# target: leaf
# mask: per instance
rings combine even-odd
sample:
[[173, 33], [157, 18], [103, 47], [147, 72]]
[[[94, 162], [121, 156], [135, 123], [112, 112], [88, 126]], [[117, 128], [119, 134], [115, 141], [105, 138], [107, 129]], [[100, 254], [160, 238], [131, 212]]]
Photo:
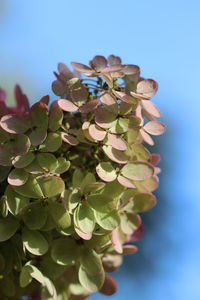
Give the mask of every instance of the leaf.
[[136, 180], [142, 180], [150, 178], [152, 175], [153, 177], [154, 169], [150, 164], [149, 164], [142, 162], [133, 162], [125, 165], [121, 170], [121, 174], [129, 179]]
[[82, 202], [84, 203], [80, 203], [80, 204], [76, 209], [75, 213], [76, 219], [77, 224], [76, 224], [78, 228], [85, 233], [89, 233], [93, 232], [95, 226], [95, 222], [93, 210], [90, 207], [86, 202]]
[[67, 112], [76, 112], [79, 108], [69, 100], [64, 99], [60, 99], [59, 101], [58, 99], [58, 106], [63, 110]]
[[40, 187], [43, 193], [44, 197], [53, 197], [59, 194], [60, 194], [64, 191], [65, 187], [64, 181], [59, 177], [55, 176], [48, 176], [44, 177], [39, 177], [37, 180]]
[[59, 107], [58, 102], [59, 101], [55, 101], [51, 104], [49, 114], [49, 124], [48, 126], [50, 130], [55, 131], [59, 129], [62, 125], [63, 117], [63, 113], [61, 108]]
[[68, 228], [71, 224], [71, 219], [69, 214], [65, 207], [63, 205], [56, 202], [51, 202], [53, 201], [49, 202], [48, 203], [48, 210], [51, 216], [58, 228], [64, 229]]
[[62, 174], [66, 172], [70, 167], [71, 164], [69, 160], [68, 162], [64, 157], [59, 157], [57, 160], [57, 166], [55, 170], [55, 173]]
[[24, 207], [28, 205], [29, 203], [29, 199], [17, 193], [13, 190], [11, 186], [8, 185], [5, 192], [6, 197], [6, 201], [9, 211], [14, 215], [18, 215]]
[[47, 136], [47, 137], [44, 142], [40, 147], [42, 152], [55, 152], [61, 147], [62, 143], [61, 135], [58, 133], [49, 133]]
[[24, 184], [25, 184], [28, 179], [28, 175], [29, 176], [27, 172], [22, 169], [13, 169], [8, 176], [8, 183], [13, 186], [20, 186]]
[[27, 227], [31, 230], [38, 230], [42, 228], [45, 224], [47, 219], [47, 214], [45, 209], [41, 201], [39, 201], [31, 203], [24, 208], [22, 216], [23, 220]]
[[113, 167], [111, 163], [107, 162], [103, 162], [97, 165], [99, 166], [96, 167], [96, 171], [99, 177], [103, 180], [107, 182], [110, 182], [115, 180], [117, 176], [116, 171]]
[[76, 261], [79, 255], [79, 248], [75, 241], [73, 239], [65, 237], [66, 238], [61, 238], [54, 240], [52, 244], [51, 255], [52, 258], [57, 264], [62, 265], [73, 265]]
[[2, 117], [0, 121], [0, 125], [6, 132], [14, 134], [20, 134], [24, 133], [30, 128], [30, 124], [28, 118], [26, 117], [15, 115], [6, 115]]
[[57, 159], [56, 158], [53, 154], [49, 153], [39, 153], [38, 155], [37, 153], [36, 159], [37, 157], [37, 161], [41, 168], [46, 172], [54, 172], [58, 165]]
[[2, 242], [6, 241], [12, 237], [15, 234], [19, 227], [19, 224], [16, 218], [12, 217], [13, 216], [9, 216], [5, 218], [0, 218], [0, 242]]
[[116, 149], [111, 146], [104, 145], [102, 148], [104, 152], [111, 160], [120, 164], [126, 164], [128, 160], [128, 158], [125, 153], [121, 151]]
[[104, 282], [105, 278], [105, 275], [100, 257], [94, 250], [89, 249], [85, 248], [81, 253], [80, 266], [78, 273], [79, 280], [82, 286], [89, 292], [95, 292], [99, 290], [102, 286]]
[[113, 148], [123, 151], [127, 149], [127, 144], [125, 140], [121, 137], [117, 135], [109, 133], [108, 134], [108, 144], [112, 146]]
[[44, 255], [48, 250], [48, 243], [46, 239], [44, 237], [39, 231], [31, 230], [24, 228], [22, 230], [22, 238], [23, 244], [28, 251], [34, 255], [39, 256]]
[[22, 267], [19, 278], [19, 282], [21, 287], [23, 288], [27, 286], [32, 282], [32, 278], [30, 274], [30, 269], [29, 265], [26, 265]]
[[32, 152], [29, 152], [24, 155], [20, 156], [16, 156], [12, 161], [13, 166], [16, 168], [24, 168], [26, 167], [34, 160], [35, 156]]
[[133, 208], [135, 212], [144, 212], [151, 209], [156, 203], [156, 197], [153, 195], [149, 193], [141, 193], [136, 195], [135, 195], [133, 203], [134, 203], [134, 207]]
[[146, 123], [143, 128], [147, 133], [154, 135], [160, 135], [164, 133], [165, 131], [165, 127], [163, 123], [156, 121], [151, 121], [147, 123]]
[[17, 186], [13, 187], [16, 192], [25, 197], [32, 198], [36, 198], [36, 199], [45, 197], [44, 196], [42, 190], [38, 183], [38, 182], [34, 177], [30, 175], [27, 181], [24, 185], [21, 186]]

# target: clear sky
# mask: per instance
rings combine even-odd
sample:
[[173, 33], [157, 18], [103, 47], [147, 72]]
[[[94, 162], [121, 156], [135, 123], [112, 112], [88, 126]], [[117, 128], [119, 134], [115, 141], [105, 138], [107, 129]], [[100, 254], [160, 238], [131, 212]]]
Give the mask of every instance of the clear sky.
[[[72, 1], [64, 0], [0, 0], [0, 85], [10, 90], [16, 82], [21, 84], [29, 95], [32, 103], [44, 94], [51, 93], [50, 88], [53, 77], [52, 71], [56, 70], [57, 62], [79, 61], [85, 63], [95, 55], [100, 54], [104, 55], [115, 54], [120, 55], [125, 63], [131, 63], [140, 65], [144, 77], [153, 78], [159, 82], [159, 89], [154, 101], [163, 113], [162, 121], [166, 123], [168, 128], [167, 133], [162, 137], [158, 139], [158, 148], [163, 157], [161, 166], [163, 170], [159, 192], [159, 203], [154, 212], [150, 212], [147, 224], [146, 236], [141, 245], [143, 256], [137, 255], [130, 260], [126, 260], [126, 264], [117, 275], [119, 282], [119, 293], [111, 299], [116, 300], [124, 299], [151, 300], [200, 300], [200, 149], [200, 134], [199, 123], [200, 99], [199, 95], [200, 83], [200, 0], [170, 0], [166, 1], [156, 0], [145, 0], [141, 1], [129, 0], [120, 1], [116, 0], [76, 0]], [[91, 299], [100, 300], [105, 298], [99, 295], [94, 295]], [[143, 259], [142, 263], [136, 261]]]

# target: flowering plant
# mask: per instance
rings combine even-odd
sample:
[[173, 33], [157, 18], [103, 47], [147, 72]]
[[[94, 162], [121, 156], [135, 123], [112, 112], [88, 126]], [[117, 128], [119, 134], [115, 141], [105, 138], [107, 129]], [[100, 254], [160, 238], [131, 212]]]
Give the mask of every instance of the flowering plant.
[[112, 295], [116, 290], [116, 282], [108, 273], [115, 271], [122, 263], [123, 255], [135, 253], [138, 248], [132, 244], [143, 236], [142, 218], [139, 214], [152, 208], [157, 203], [153, 192], [158, 186], [158, 174], [161, 170], [156, 166], [160, 159], [159, 154], [151, 154], [144, 144], [154, 145], [151, 135], [161, 135], [165, 129], [164, 125], [154, 119], [162, 117], [160, 112], [150, 100], [157, 91], [157, 84], [154, 80], [141, 78], [139, 66], [122, 64], [119, 57], [112, 55], [107, 59], [102, 56], [95, 56], [87, 66], [79, 63], [72, 63], [73, 73], [63, 64], [59, 64], [56, 79], [52, 85], [52, 90], [60, 98], [49, 105], [49, 97], [45, 96], [30, 107], [27, 98], [17, 85], [15, 92], [17, 105], [13, 108], [7, 107], [5, 100], [6, 96], [4, 91], [0, 90], [0, 240], [0, 299], [15, 299], [26, 295], [36, 299], [82, 300], [86, 298], [92, 293], [98, 291], [106, 295]]

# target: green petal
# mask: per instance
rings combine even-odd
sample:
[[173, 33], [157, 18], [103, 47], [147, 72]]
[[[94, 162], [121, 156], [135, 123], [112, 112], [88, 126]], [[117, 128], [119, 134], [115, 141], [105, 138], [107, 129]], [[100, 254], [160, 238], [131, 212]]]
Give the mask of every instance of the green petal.
[[24, 184], [25, 184], [28, 179], [28, 175], [29, 176], [27, 172], [22, 169], [13, 169], [8, 176], [8, 183], [13, 186], [20, 186]]
[[23, 211], [22, 217], [24, 222], [29, 229], [32, 230], [36, 230], [41, 229], [44, 225], [47, 219], [47, 215], [46, 211], [44, 207], [40, 201], [38, 202], [39, 201], [31, 203], [28, 206], [27, 205]]
[[71, 224], [71, 219], [69, 214], [65, 207], [63, 205], [56, 202], [52, 202], [52, 201], [48, 203], [48, 210], [51, 216], [58, 228], [64, 229], [68, 228]]
[[110, 182], [115, 180], [117, 176], [116, 171], [113, 167], [111, 163], [107, 162], [103, 162], [101, 163], [96, 167], [96, 171], [99, 177], [103, 180], [107, 182]]
[[49, 153], [40, 153], [36, 156], [37, 160], [37, 161], [41, 168], [46, 172], [51, 172], [55, 171], [56, 167], [57, 169], [58, 163], [56, 158], [53, 154]]
[[49, 176], [45, 177], [39, 177], [37, 180], [40, 187], [45, 198], [46, 197], [53, 197], [57, 195], [62, 193], [64, 191], [65, 187], [64, 181], [59, 177], [55, 176]]
[[154, 168], [150, 165], [146, 163], [140, 162], [132, 162], [134, 163], [129, 163], [123, 167], [121, 171], [122, 175], [130, 179], [135, 180], [142, 180], [150, 178], [152, 175], [153, 177], [154, 169]]
[[22, 233], [22, 238], [23, 244], [28, 251], [32, 254], [38, 256], [44, 255], [48, 250], [48, 243], [47, 241], [42, 234], [38, 231], [29, 230], [25, 228], [23, 228]]
[[18, 229], [19, 228], [19, 224], [16, 218], [10, 216], [6, 218], [0, 218], [0, 242], [6, 241], [7, 240], [11, 238], [15, 233]]
[[73, 239], [67, 238], [60, 238], [52, 242], [51, 256], [54, 261], [58, 264], [63, 265], [73, 265], [76, 261], [78, 257], [79, 253], [79, 247]]

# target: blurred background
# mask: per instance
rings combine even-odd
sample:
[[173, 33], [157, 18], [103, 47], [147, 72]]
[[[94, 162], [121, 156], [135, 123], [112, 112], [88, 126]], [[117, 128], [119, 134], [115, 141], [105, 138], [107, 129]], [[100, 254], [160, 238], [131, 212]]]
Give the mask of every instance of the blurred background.
[[[138, 64], [142, 71], [142, 76], [155, 79], [159, 84], [159, 90], [154, 98], [154, 102], [163, 113], [162, 121], [167, 124], [167, 132], [157, 139], [157, 144], [152, 151], [158, 151], [162, 156], [161, 167], [163, 171], [160, 177], [160, 187], [157, 192], [158, 204], [154, 209], [144, 215], [146, 234], [144, 239], [139, 244], [139, 252], [131, 257], [126, 257], [124, 265], [115, 275], [119, 283], [119, 292], [110, 299], [117, 300], [123, 299], [152, 300], [200, 300], [200, 149], [200, 138], [199, 119], [200, 101], [199, 95], [200, 83], [200, 1], [169, 0], [165, 1], [155, 0], [149, 1], [119, 0], [77, 0], [73, 1], [63, 0], [0, 0], [0, 86], [8, 90], [10, 103], [13, 98], [12, 90], [16, 83], [20, 84], [32, 103], [45, 94], [50, 94], [53, 101], [54, 97], [51, 91], [51, 83], [54, 79], [53, 72], [57, 67], [57, 62], [63, 62], [68, 64], [72, 61], [87, 63], [93, 56], [98, 54], [107, 56], [113, 54], [121, 56], [124, 63]], [[107, 298], [98, 294], [91, 296], [91, 300], [102, 300]]]

